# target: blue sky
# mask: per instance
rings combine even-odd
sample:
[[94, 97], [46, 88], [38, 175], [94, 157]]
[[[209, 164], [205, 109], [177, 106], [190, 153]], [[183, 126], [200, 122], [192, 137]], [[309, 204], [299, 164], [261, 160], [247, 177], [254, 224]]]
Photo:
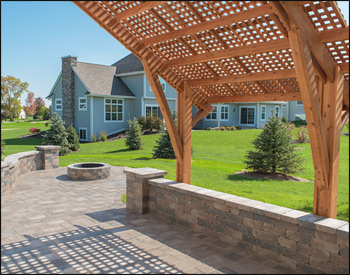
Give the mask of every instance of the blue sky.
[[[68, 1], [1, 1], [1, 76], [11, 75], [29, 83], [29, 90], [34, 92], [35, 96], [43, 98], [48, 95], [61, 69], [61, 57], [68, 55], [78, 56], [78, 61], [100, 64], [110, 65], [130, 53], [130, 52], [89, 17], [74, 4]], [[339, 6], [347, 22], [349, 22], [349, 6], [348, 1], [338, 1]], [[26, 94], [21, 98], [24, 105]], [[49, 101], [45, 99], [47, 106]]]

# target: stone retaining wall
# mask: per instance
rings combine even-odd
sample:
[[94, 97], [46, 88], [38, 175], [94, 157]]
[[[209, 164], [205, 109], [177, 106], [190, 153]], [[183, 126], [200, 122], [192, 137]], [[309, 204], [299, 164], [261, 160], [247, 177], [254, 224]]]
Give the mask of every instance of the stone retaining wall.
[[128, 168], [123, 171], [127, 176], [127, 209], [140, 213], [152, 213], [164, 219], [224, 241], [229, 244], [241, 246], [261, 256], [292, 268], [302, 273], [349, 273], [349, 222], [314, 215], [304, 212], [223, 193], [169, 180], [163, 178], [167, 172], [155, 169], [147, 168], [136, 169]]
[[61, 146], [36, 146], [38, 151], [31, 151], [14, 154], [7, 156], [1, 163], [1, 195], [5, 194], [9, 190], [16, 184], [16, 180], [19, 175], [27, 173], [31, 171], [45, 169], [51, 169], [59, 167], [59, 158], [58, 153]]

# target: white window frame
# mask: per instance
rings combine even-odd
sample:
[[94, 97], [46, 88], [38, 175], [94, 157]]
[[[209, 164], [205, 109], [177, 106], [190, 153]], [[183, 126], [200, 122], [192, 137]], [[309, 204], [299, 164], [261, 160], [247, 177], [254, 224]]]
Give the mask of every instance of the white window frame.
[[[84, 127], [84, 128], [79, 127], [79, 140], [87, 141], [87, 136], [88, 138], [87, 132], [87, 128]], [[85, 136], [86, 138], [85, 139], [81, 138], [80, 132], [81, 130], [85, 130]]]
[[[298, 114], [294, 114], [294, 122], [296, 120], [296, 116], [299, 115], [304, 115], [306, 114], [299, 113]], [[305, 119], [306, 121], [306, 117], [305, 115]]]
[[219, 115], [218, 105], [212, 105], [215, 109], [216, 107], [216, 119], [208, 118], [207, 118], [209, 115], [212, 116], [212, 114], [214, 111], [207, 115], [205, 118], [206, 121], [218, 121]]
[[[56, 98], [55, 101], [55, 110], [58, 111], [62, 111], [62, 109], [63, 103], [62, 98]], [[60, 105], [59, 103], [58, 105], [57, 101], [61, 101]], [[58, 106], [61, 106], [59, 109]]]
[[[239, 125], [244, 126], [249, 126], [251, 127], [256, 125], [256, 106], [239, 106]], [[241, 109], [244, 108], [254, 108], [254, 123], [252, 124], [242, 124], [241, 121]]]
[[[144, 108], [145, 112], [144, 115], [145, 113], [145, 117], [147, 117], [147, 112], [146, 111], [147, 107], [152, 107], [150, 108], [157, 107], [160, 109], [160, 106], [156, 104], [145, 104], [145, 110]], [[161, 113], [161, 110], [160, 111]], [[164, 121], [164, 118], [163, 119]]]
[[[262, 121], [266, 121], [266, 116], [267, 110], [266, 105], [261, 105], [260, 116], [260, 120]], [[262, 115], [264, 112], [264, 119], [262, 119]], [[265, 112], [262, 111], [263, 108], [265, 108]]]
[[[78, 104], [79, 111], [87, 111], [87, 97], [79, 97]], [[81, 100], [85, 100], [86, 107], [85, 108], [81, 108], [81, 105], [85, 103], [81, 103]]]
[[[224, 104], [226, 105], [220, 105], [220, 121], [229, 121], [229, 105], [228, 105]], [[223, 114], [222, 109], [223, 107], [227, 108], [227, 119], [222, 119], [222, 112]]]
[[[297, 100], [296, 102], [296, 106], [303, 106], [303, 103], [300, 104], [300, 102], [299, 104]], [[301, 100], [301, 102], [302, 102], [302, 101]]]
[[281, 117], [281, 107], [279, 106], [275, 106], [275, 116], [277, 113], [277, 107], [279, 109], [278, 116], [276, 117]]
[[[124, 122], [124, 109], [125, 111], [124, 104], [124, 99], [118, 98], [104, 98], [104, 122], [109, 123], [110, 123]], [[106, 120], [106, 108], [107, 100], [111, 100], [111, 103], [107, 103], [113, 105], [112, 100], [117, 100], [117, 103], [113, 103], [117, 105], [117, 109], [116, 116], [117, 120], [112, 120], [112, 115], [111, 116], [111, 120]], [[122, 105], [122, 120], [118, 120], [118, 105]], [[121, 100], [122, 102], [122, 104], [118, 104], [118, 100]], [[112, 112], [110, 113], [112, 114]]]

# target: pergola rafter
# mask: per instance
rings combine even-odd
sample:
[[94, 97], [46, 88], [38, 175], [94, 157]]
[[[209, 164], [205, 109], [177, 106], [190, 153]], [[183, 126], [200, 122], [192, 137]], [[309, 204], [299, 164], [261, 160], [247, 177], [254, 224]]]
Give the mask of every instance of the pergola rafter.
[[[315, 171], [315, 184], [314, 213], [336, 218], [336, 202], [340, 131], [349, 117], [349, 29], [335, 1], [173, 1], [102, 1], [92, 2], [78, 1], [73, 2], [142, 61], [146, 74], [166, 122], [177, 159], [177, 181], [191, 183], [191, 128], [214, 109], [210, 103], [282, 101], [302, 100], [307, 118]], [[159, 83], [158, 75], [178, 91], [177, 126], [173, 121], [163, 92]], [[198, 112], [192, 117], [192, 104], [198, 108]]]

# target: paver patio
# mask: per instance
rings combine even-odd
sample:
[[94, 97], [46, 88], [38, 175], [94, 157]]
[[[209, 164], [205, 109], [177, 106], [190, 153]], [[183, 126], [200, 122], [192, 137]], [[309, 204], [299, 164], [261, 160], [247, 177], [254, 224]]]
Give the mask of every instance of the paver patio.
[[72, 181], [66, 175], [67, 167], [57, 169], [36, 171], [22, 175], [17, 180], [17, 185], [2, 198], [1, 205], [1, 273], [198, 273], [283, 273], [290, 274], [294, 271], [245, 251], [242, 247], [232, 247], [223, 242], [160, 219], [150, 214], [141, 215], [128, 212], [120, 197], [125, 193], [126, 183], [123, 167], [112, 167], [110, 179], [87, 181]]

